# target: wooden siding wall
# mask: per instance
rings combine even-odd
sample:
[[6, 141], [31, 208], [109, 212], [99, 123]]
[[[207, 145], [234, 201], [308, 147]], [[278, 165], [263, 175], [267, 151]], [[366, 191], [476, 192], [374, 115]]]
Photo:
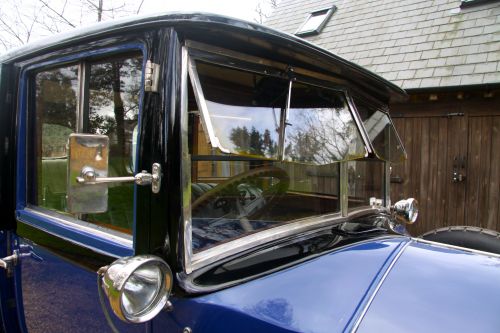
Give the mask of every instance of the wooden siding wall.
[[[500, 132], [500, 101], [499, 97], [487, 99], [479, 97], [471, 100], [449, 100], [442, 102], [416, 102], [390, 107], [394, 122], [408, 153], [408, 160], [400, 165], [393, 166], [392, 179], [401, 179], [391, 184], [391, 197], [393, 201], [414, 196], [420, 202], [420, 215], [418, 221], [408, 229], [415, 236], [436, 228], [457, 225], [471, 225], [500, 231]], [[453, 182], [453, 174], [454, 170], [466, 177], [463, 181]]]
[[477, 221], [478, 225], [484, 228], [500, 230], [500, 200], [499, 196], [500, 180], [500, 115], [496, 116], [477, 116], [469, 117], [469, 132], [468, 145], [469, 149], [468, 164], [467, 192], [466, 201], [467, 212], [466, 221]]

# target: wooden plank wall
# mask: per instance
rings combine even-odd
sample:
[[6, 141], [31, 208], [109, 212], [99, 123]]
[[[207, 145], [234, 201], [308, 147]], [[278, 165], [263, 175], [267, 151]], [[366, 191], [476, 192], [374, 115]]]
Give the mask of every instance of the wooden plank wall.
[[462, 134], [466, 131], [464, 118], [428, 117], [395, 118], [394, 122], [408, 153], [408, 160], [402, 164], [393, 166], [392, 176], [402, 178], [402, 183], [391, 183], [391, 197], [394, 202], [401, 199], [412, 197], [416, 198], [420, 205], [420, 214], [418, 222], [410, 227], [412, 234], [418, 235], [438, 226], [455, 225], [460, 225], [464, 223], [464, 209], [463, 203], [465, 196], [465, 183], [452, 183], [453, 165], [453, 158], [460, 155], [467, 137]]
[[[419, 235], [427, 231], [440, 227], [458, 225], [468, 225], [500, 230], [500, 143], [499, 139], [500, 117], [500, 97], [485, 99], [481, 96], [475, 99], [465, 100], [456, 99], [439, 102], [422, 101], [392, 106], [393, 120], [408, 153], [408, 160], [400, 165], [393, 166], [392, 177], [400, 176], [402, 183], [391, 183], [391, 195], [392, 201], [410, 197], [416, 198], [420, 204], [420, 216], [416, 224], [408, 228], [413, 235]], [[454, 169], [466, 176], [463, 182], [452, 182]], [[454, 159], [464, 158], [464, 167], [460, 168], [460, 163]]]
[[468, 145], [469, 149], [468, 164], [467, 192], [466, 199], [467, 214], [466, 219], [469, 224], [478, 226], [489, 229], [500, 230], [500, 220], [499, 216], [500, 206], [500, 197], [499, 199], [500, 188], [500, 116], [473, 116], [469, 118], [469, 128]]

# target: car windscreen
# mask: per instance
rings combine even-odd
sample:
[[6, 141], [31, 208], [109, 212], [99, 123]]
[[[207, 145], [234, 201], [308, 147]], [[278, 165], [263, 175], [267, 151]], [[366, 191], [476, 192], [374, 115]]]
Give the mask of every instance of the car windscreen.
[[[191, 81], [188, 102], [188, 147], [190, 159], [191, 223], [191, 236], [192, 252], [196, 253], [251, 234], [280, 227], [292, 222], [309, 223], [340, 214], [340, 161], [359, 160], [357, 171], [369, 170], [360, 167], [367, 151], [344, 92], [307, 83], [200, 61], [196, 61], [196, 71], [189, 76]], [[373, 184], [364, 185], [364, 177], [357, 180], [356, 188], [350, 189], [349, 199], [357, 205], [370, 205], [364, 189]]]

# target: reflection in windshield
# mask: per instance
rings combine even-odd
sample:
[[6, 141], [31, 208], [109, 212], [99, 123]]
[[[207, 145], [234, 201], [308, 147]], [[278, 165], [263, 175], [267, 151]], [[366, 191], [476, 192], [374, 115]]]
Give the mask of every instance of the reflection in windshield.
[[262, 158], [242, 158], [234, 155], [222, 154], [208, 144], [198, 112], [190, 112], [189, 123], [189, 150], [191, 157], [191, 204], [192, 226], [192, 245], [195, 252], [259, 231], [303, 218], [339, 212], [339, 164], [313, 165], [272, 161]]
[[360, 158], [365, 156], [365, 147], [343, 93], [338, 91], [297, 82], [293, 83], [290, 96], [290, 107], [286, 116], [286, 99], [288, 95], [289, 81], [282, 79], [205, 63], [197, 62], [197, 68], [210, 119], [215, 133], [222, 147], [231, 153], [235, 154], [312, 164], [323, 165], [335, 162]]
[[405, 161], [406, 155], [403, 146], [387, 114], [359, 100], [355, 100], [356, 106], [371, 141], [376, 154], [380, 159], [394, 163], [399, 163]]
[[199, 62], [197, 68], [207, 106], [214, 130], [222, 147], [232, 153], [240, 155], [255, 156], [276, 159], [278, 158], [278, 140], [279, 118], [281, 113], [286, 107], [285, 98], [288, 91], [288, 81], [281, 79], [258, 74]]
[[277, 158], [277, 154], [278, 134], [276, 130], [278, 128], [275, 115], [280, 113], [281, 109], [276, 110], [273, 108], [242, 106], [228, 105], [207, 101], [207, 107], [211, 111], [210, 115], [214, 129], [216, 133], [222, 133], [219, 137], [220, 142], [223, 147], [231, 151], [242, 155], [259, 156], [270, 158]]
[[323, 165], [338, 161], [355, 159], [365, 156], [365, 149], [354, 120], [348, 108], [345, 98], [342, 93], [324, 88], [320, 88], [300, 83], [294, 83], [292, 87], [290, 108], [287, 123], [285, 145], [285, 159], [290, 161], [301, 162]]

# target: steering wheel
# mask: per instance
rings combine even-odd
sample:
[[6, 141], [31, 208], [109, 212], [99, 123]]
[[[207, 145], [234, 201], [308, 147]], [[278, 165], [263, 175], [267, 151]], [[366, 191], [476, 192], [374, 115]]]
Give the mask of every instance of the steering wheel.
[[[213, 218], [222, 218], [235, 214], [231, 218], [239, 220], [243, 228], [247, 231], [254, 230], [250, 224], [249, 219], [257, 217], [268, 210], [275, 200], [288, 189], [289, 183], [289, 178], [287, 172], [280, 168], [272, 166], [266, 166], [250, 170], [229, 179], [221, 183], [195, 200], [192, 204], [192, 210], [193, 216]], [[262, 187], [266, 181], [272, 182], [264, 190]], [[279, 181], [267, 179], [263, 178], [275, 178]]]

